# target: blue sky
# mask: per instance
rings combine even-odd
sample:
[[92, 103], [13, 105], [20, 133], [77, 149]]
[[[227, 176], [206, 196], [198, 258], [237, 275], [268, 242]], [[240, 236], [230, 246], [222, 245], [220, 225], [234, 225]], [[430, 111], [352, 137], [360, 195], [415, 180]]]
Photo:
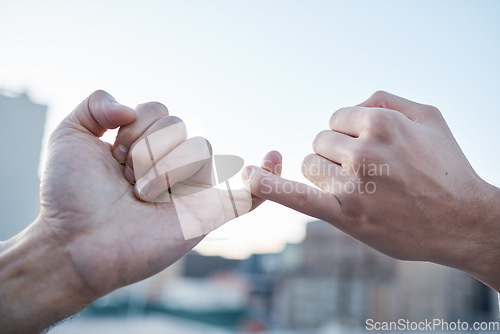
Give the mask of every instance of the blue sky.
[[[171, 113], [184, 119], [192, 135], [201, 134], [210, 140], [216, 153], [241, 155], [247, 163], [257, 164], [268, 150], [277, 149], [284, 155], [284, 177], [305, 181], [300, 172], [301, 159], [311, 151], [311, 143], [317, 132], [327, 128], [330, 114], [340, 107], [357, 104], [379, 89], [440, 108], [463, 150], [478, 173], [491, 183], [500, 186], [499, 124], [500, 114], [497, 103], [500, 85], [500, 1], [223, 1], [174, 1], [88, 1], [74, 2], [2, 1], [0, 13], [0, 88], [16, 92], [27, 90], [36, 101], [49, 105], [49, 117], [46, 126], [47, 135], [83, 98], [96, 89], [105, 89], [121, 102], [133, 106], [144, 101], [157, 100], [167, 105]], [[278, 251], [286, 242], [295, 242], [301, 239], [307, 217], [267, 202], [262, 208], [225, 226], [199, 247], [201, 252], [241, 258], [252, 252]]]

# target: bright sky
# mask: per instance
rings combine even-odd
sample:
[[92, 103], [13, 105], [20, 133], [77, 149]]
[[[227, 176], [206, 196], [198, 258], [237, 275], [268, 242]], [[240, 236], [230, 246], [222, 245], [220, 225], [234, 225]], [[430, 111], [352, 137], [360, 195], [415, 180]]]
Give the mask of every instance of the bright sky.
[[[500, 1], [366, 1], [229, 0], [127, 1], [4, 1], [0, 6], [0, 89], [18, 92], [27, 90], [35, 101], [49, 105], [49, 115], [46, 130], [47, 136], [65, 115], [95, 89], [105, 89], [121, 102], [132, 106], [151, 100], [163, 102], [173, 114], [185, 119], [188, 129], [209, 139], [216, 153], [240, 155], [248, 164], [257, 164], [268, 150], [277, 149], [284, 155], [284, 177], [305, 181], [300, 172], [301, 159], [311, 151], [311, 143], [317, 132], [327, 128], [331, 113], [341, 107], [360, 103], [376, 90], [383, 89], [416, 101], [434, 105], [440, 108], [462, 148], [476, 170], [486, 180], [500, 187], [499, 125], [500, 115], [498, 100], [500, 89]], [[267, 203], [256, 211], [229, 223], [198, 247], [204, 254], [218, 254], [230, 257], [244, 257], [253, 252], [279, 251], [286, 242], [297, 242], [302, 238], [307, 217], [272, 203]]]

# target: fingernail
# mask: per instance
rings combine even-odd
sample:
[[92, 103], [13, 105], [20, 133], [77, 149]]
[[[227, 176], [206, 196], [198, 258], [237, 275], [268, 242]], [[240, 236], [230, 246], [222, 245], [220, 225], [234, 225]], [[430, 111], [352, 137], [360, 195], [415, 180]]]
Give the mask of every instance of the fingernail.
[[141, 179], [137, 182], [136, 186], [140, 196], [143, 199], [147, 199], [147, 197], [151, 188], [151, 186], [152, 182], [149, 182], [145, 180]]
[[127, 159], [128, 151], [126, 147], [121, 144], [114, 148], [113, 153], [114, 157], [121, 163], [125, 162]]
[[250, 193], [251, 191], [250, 180], [253, 170], [254, 169], [250, 167], [246, 167], [243, 172], [242, 175], [242, 179], [245, 187]]
[[124, 170], [124, 176], [128, 182], [129, 181], [132, 184], [136, 183], [135, 182], [135, 176], [133, 170], [128, 166], [130, 165], [126, 165], [126, 166]]
[[243, 179], [245, 180], [249, 180], [251, 176], [253, 169], [250, 167], [246, 167], [243, 173]]

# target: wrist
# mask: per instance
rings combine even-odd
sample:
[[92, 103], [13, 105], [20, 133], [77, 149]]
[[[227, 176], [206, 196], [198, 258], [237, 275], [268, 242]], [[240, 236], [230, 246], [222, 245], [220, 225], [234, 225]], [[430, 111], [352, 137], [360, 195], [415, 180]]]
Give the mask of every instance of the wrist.
[[476, 196], [472, 196], [469, 207], [465, 207], [470, 210], [463, 215], [469, 218], [465, 223], [469, 225], [469, 235], [465, 235], [461, 243], [465, 245], [462, 250], [464, 260], [461, 266], [455, 266], [459, 269], [463, 270], [495, 290], [500, 292], [500, 241], [497, 239], [500, 232], [500, 189], [493, 186], [482, 180], [481, 180], [477, 188]]
[[86, 307], [92, 300], [85, 296], [80, 278], [65, 251], [65, 247], [56, 241], [51, 234], [43, 228], [43, 224], [37, 221], [19, 234], [4, 242], [0, 246], [0, 309], [0, 314], [7, 315], [0, 320], [0, 327], [7, 332], [38, 332]]

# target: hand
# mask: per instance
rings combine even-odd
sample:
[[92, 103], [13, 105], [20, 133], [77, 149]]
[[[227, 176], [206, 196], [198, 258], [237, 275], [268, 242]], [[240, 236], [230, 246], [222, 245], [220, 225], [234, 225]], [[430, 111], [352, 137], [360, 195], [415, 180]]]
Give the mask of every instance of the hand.
[[307, 156], [302, 164], [303, 174], [322, 190], [280, 178], [253, 166], [246, 169], [250, 176], [248, 182], [252, 194], [264, 199], [269, 199], [328, 222], [370, 246], [386, 254], [399, 259], [431, 261], [463, 270], [475, 276], [496, 289], [500, 290], [500, 272], [498, 264], [500, 253], [500, 195], [499, 190], [483, 181], [474, 171], [459, 147], [441, 114], [436, 108], [412, 102], [384, 92], [379, 92], [358, 106], [340, 109], [330, 118], [330, 129], [319, 133], [313, 143], [314, 154]]
[[[115, 289], [151, 276], [175, 262], [199, 242], [204, 236], [186, 240], [183, 235], [174, 203], [152, 203], [139, 200], [134, 193], [135, 174], [132, 159], [133, 146], [147, 136], [172, 124], [179, 124], [180, 132], [159, 142], [165, 151], [162, 163], [190, 153], [195, 161], [198, 153], [197, 147], [209, 144], [204, 138], [186, 139], [185, 127], [180, 119], [168, 115], [167, 109], [159, 103], [140, 104], [136, 110], [120, 105], [107, 93], [98, 90], [76, 108], [59, 126], [50, 138], [47, 164], [41, 186], [41, 211], [37, 221], [21, 234], [5, 242], [0, 248], [0, 311], [6, 318], [0, 319], [0, 326], [8, 332], [31, 331], [39, 330], [82, 309], [91, 302]], [[212, 219], [220, 224], [235, 216], [225, 211], [234, 209], [215, 202], [190, 201], [186, 209], [195, 211], [202, 206], [206, 215], [196, 216], [199, 224], [206, 224], [206, 220]], [[266, 156], [262, 168], [279, 173], [277, 168], [281, 163], [281, 156], [274, 151]], [[98, 138], [108, 129], [120, 127], [115, 144], [111, 146]], [[251, 197], [246, 190], [234, 191], [235, 198], [251, 198], [252, 204], [242, 214], [262, 203], [261, 199]], [[177, 183], [200, 174], [194, 169], [191, 174], [178, 178]], [[135, 188], [137, 195], [141, 195], [140, 189]]]

